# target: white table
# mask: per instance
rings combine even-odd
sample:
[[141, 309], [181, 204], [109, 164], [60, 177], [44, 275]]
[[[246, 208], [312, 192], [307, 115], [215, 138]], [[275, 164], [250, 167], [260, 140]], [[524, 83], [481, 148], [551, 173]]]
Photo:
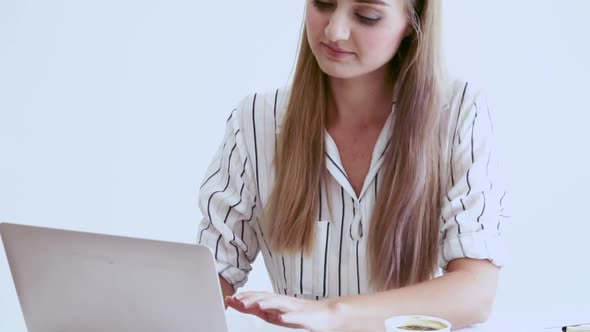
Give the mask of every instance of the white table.
[[[561, 326], [565, 324], [585, 323], [590, 322], [590, 304], [584, 305], [577, 304], [574, 306], [562, 306], [560, 311], [552, 308], [547, 312], [534, 312], [525, 310], [513, 311], [513, 308], [506, 308], [509, 310], [498, 310], [490, 319], [487, 323], [459, 330], [462, 332], [556, 332], [561, 331]], [[284, 328], [269, 324], [261, 320], [256, 317], [244, 315], [229, 309], [227, 313], [229, 332], [253, 331], [262, 332], [280, 332], [303, 331]]]

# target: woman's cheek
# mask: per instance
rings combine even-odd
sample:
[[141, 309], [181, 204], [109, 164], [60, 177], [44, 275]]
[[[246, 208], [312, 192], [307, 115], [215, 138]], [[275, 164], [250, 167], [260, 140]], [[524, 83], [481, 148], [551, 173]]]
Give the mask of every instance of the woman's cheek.
[[308, 31], [311, 35], [315, 37], [317, 36], [322, 32], [323, 28], [323, 24], [324, 18], [321, 14], [316, 12], [313, 8], [307, 10], [306, 16], [305, 21], [306, 19], [306, 27]]
[[361, 48], [363, 49], [365, 54], [371, 54], [376, 55], [381, 58], [392, 57], [396, 52], [403, 37], [403, 33], [395, 33], [395, 34], [390, 31], [382, 31], [371, 34], [368, 34], [360, 38]]

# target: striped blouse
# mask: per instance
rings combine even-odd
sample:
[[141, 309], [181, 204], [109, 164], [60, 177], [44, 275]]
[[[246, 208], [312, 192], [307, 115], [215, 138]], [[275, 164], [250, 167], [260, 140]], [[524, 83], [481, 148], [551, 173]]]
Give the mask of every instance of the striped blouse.
[[[251, 95], [242, 100], [227, 120], [225, 136], [208, 169], [200, 187], [199, 204], [203, 218], [198, 228], [197, 243], [209, 247], [215, 255], [217, 272], [236, 288], [245, 284], [253, 261], [261, 251], [275, 292], [292, 296], [316, 299], [373, 292], [368, 281], [367, 250], [369, 222], [381, 185], [381, 176], [384, 153], [388, 147], [393, 118], [391, 113], [375, 145], [369, 170], [360, 195], [356, 195], [341, 163], [337, 146], [326, 130], [325, 135], [327, 176], [320, 197], [314, 252], [310, 256], [272, 251], [268, 246], [259, 218], [269, 199], [274, 182], [273, 159], [283, 117], [286, 111], [289, 91], [288, 87], [271, 92]], [[498, 160], [493, 139], [492, 119], [484, 96], [467, 82], [453, 81], [450, 98], [443, 109], [441, 136], [447, 143], [441, 165], [441, 184], [444, 196], [440, 217], [440, 244], [439, 274], [443, 273], [449, 261], [458, 258], [486, 259], [501, 267], [505, 258], [501, 235], [502, 223], [505, 219], [502, 206], [506, 193], [499, 173]]]

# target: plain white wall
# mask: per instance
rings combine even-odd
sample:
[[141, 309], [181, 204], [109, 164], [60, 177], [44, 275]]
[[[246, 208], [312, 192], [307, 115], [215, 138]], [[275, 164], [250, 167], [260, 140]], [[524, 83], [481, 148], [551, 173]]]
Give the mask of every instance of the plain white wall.
[[[196, 204], [199, 184], [210, 159], [221, 139], [226, 117], [240, 99], [251, 92], [272, 89], [286, 84], [292, 71], [305, 1], [146, 1], [0, 0], [0, 221], [192, 243], [201, 216]], [[534, 315], [548, 308], [567, 307], [584, 303], [590, 295], [587, 279], [590, 271], [588, 202], [590, 135], [587, 97], [590, 51], [588, 42], [590, 2], [582, 0], [546, 0], [506, 1], [446, 0], [444, 4], [445, 22], [445, 45], [450, 71], [486, 88], [495, 114], [498, 137], [511, 190], [514, 224], [506, 230], [513, 254], [511, 264], [505, 270], [497, 308], [499, 318], [517, 308], [525, 315]], [[25, 330], [4, 252], [0, 250], [0, 331], [21, 331]], [[271, 289], [262, 262], [258, 259], [246, 289]], [[243, 316], [229, 313], [230, 326], [260, 326], [258, 321], [246, 324]]]

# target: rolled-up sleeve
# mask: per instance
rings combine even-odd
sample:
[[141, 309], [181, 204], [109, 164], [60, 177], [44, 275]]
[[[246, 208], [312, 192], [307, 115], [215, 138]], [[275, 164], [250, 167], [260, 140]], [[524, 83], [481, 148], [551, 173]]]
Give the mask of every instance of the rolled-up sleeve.
[[501, 172], [499, 158], [493, 136], [494, 132], [490, 110], [486, 99], [481, 92], [465, 83], [456, 101], [457, 110], [450, 119], [451, 123], [448, 165], [442, 199], [440, 267], [445, 271], [449, 262], [458, 258], [486, 259], [498, 266], [502, 266], [506, 259], [506, 248], [502, 235], [503, 225], [508, 219], [504, 209], [507, 193]]
[[246, 144], [239, 126], [239, 110], [233, 110], [227, 122], [225, 134], [222, 142], [207, 170], [199, 191], [199, 206], [203, 216], [198, 228], [197, 243], [209, 247], [215, 256], [217, 273], [219, 274], [237, 289], [246, 283], [251, 264], [259, 252], [258, 240], [252, 224], [256, 221], [256, 193], [254, 185], [251, 163], [247, 155]]

